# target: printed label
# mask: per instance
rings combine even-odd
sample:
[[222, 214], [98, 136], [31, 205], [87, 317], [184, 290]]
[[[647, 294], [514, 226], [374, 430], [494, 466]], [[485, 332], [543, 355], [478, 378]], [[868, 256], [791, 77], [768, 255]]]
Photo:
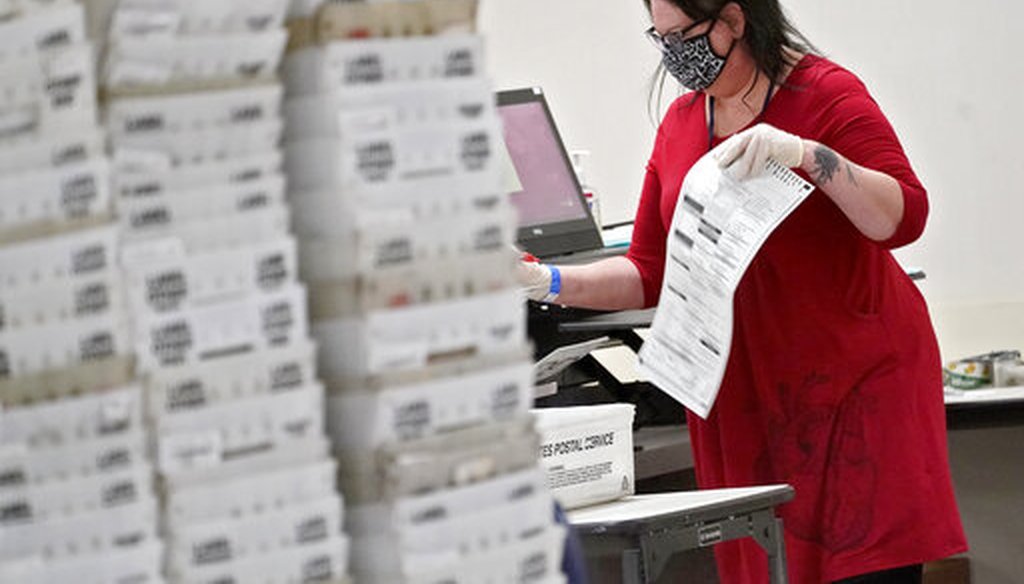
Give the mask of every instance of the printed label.
[[88, 149], [86, 143], [76, 143], [60, 148], [54, 152], [51, 158], [51, 164], [55, 167], [87, 159]]
[[180, 307], [188, 295], [188, 283], [185, 274], [179, 270], [156, 274], [146, 279], [147, 304], [158, 312], [174, 310]]
[[103, 270], [107, 264], [107, 259], [106, 248], [101, 244], [96, 244], [75, 252], [72, 254], [72, 272], [77, 275]]
[[287, 302], [278, 302], [263, 310], [263, 331], [265, 339], [272, 345], [278, 345], [287, 344], [295, 324], [295, 320], [292, 310], [291, 304]]
[[537, 490], [534, 484], [525, 484], [514, 489], [509, 496], [509, 501], [517, 501], [527, 499], [535, 495]]
[[85, 362], [106, 359], [115, 355], [115, 343], [113, 333], [106, 331], [97, 333], [80, 340], [79, 352], [81, 361]]
[[524, 559], [520, 565], [519, 582], [538, 582], [542, 581], [547, 577], [548, 565], [548, 558], [546, 552], [537, 552]]
[[352, 59], [345, 64], [345, 84], [370, 84], [383, 82], [384, 78], [384, 67], [379, 54], [363, 54]]
[[394, 412], [394, 430], [400, 440], [410, 440], [422, 436], [430, 426], [432, 416], [430, 403], [426, 400], [420, 400], [401, 405]]
[[67, 29], [58, 29], [46, 33], [37, 40], [37, 47], [41, 50], [48, 50], [71, 44], [71, 32]]
[[520, 392], [519, 386], [514, 383], [510, 383], [497, 388], [492, 395], [491, 411], [494, 418], [498, 419], [512, 416], [517, 412], [521, 403]]
[[449, 517], [448, 509], [441, 505], [436, 505], [422, 510], [415, 513], [410, 517], [410, 522], [414, 525], [420, 525], [437, 521], [441, 521]]
[[470, 171], [479, 171], [485, 168], [492, 155], [490, 140], [490, 136], [485, 132], [478, 132], [463, 137], [461, 145], [461, 160], [464, 168]]
[[151, 132], [163, 130], [165, 126], [164, 116], [154, 113], [141, 116], [127, 119], [124, 125], [124, 130], [126, 134]]
[[260, 76], [266, 67], [268, 63], [258, 60], [252, 60], [254, 61], [240, 63], [236, 70], [239, 75], [245, 77], [256, 77]]
[[721, 524], [714, 524], [710, 525], [704, 526], [698, 530], [698, 538], [699, 546], [702, 547], [710, 546], [723, 541], [723, 533]]
[[19, 500], [0, 507], [0, 524], [6, 525], [7, 524], [18, 523], [31, 521], [33, 514], [31, 505], [27, 501]]
[[62, 184], [61, 205], [67, 218], [78, 218], [86, 216], [98, 195], [97, 184], [95, 176], [91, 174], [75, 176]]
[[192, 557], [194, 565], [204, 565], [228, 561], [232, 558], [232, 551], [230, 542], [226, 537], [220, 536], [211, 540], [197, 543], [193, 545], [193, 550]]
[[71, 106], [74, 102], [75, 94], [83, 82], [82, 76], [77, 73], [73, 73], [67, 75], [52, 77], [46, 81], [45, 90], [54, 109], [58, 109]]
[[151, 343], [151, 353], [163, 365], [179, 364], [184, 362], [194, 343], [191, 327], [184, 321], [175, 321], [153, 332]]
[[172, 213], [168, 207], [162, 205], [145, 208], [140, 211], [133, 212], [129, 219], [131, 227], [138, 229], [160, 226], [169, 224], [172, 220]]
[[110, 507], [132, 503], [136, 501], [138, 495], [135, 483], [131, 480], [124, 480], [115, 483], [105, 488], [102, 493], [102, 503], [104, 507]]
[[267, 14], [262, 15], [254, 15], [250, 16], [245, 19], [246, 27], [253, 32], [258, 32], [265, 31], [273, 25], [275, 21], [273, 15]]
[[573, 438], [556, 442], [543, 444], [541, 448], [541, 458], [547, 458], [592, 450], [600, 448], [605, 448], [614, 446], [615, 442], [615, 432], [606, 432], [578, 438]]
[[357, 169], [364, 180], [370, 183], [383, 182], [388, 180], [396, 165], [396, 158], [391, 142], [381, 141], [358, 147], [356, 148]]
[[496, 343], [503, 343], [508, 342], [513, 335], [517, 330], [516, 324], [501, 324], [489, 327], [487, 331], [492, 340]]
[[132, 458], [130, 449], [119, 447], [102, 452], [97, 456], [96, 467], [103, 471], [108, 471], [122, 467], [129, 467], [132, 463]]
[[237, 211], [248, 211], [267, 207], [271, 201], [269, 195], [265, 192], [260, 191], [249, 194], [243, 197], [237, 202]]
[[262, 106], [255, 104], [248, 105], [236, 108], [231, 112], [230, 117], [231, 121], [235, 123], [250, 122], [258, 121], [264, 118], [264, 112]]
[[[139, 544], [145, 540], [147, 535], [145, 529], [139, 529], [139, 530], [115, 535], [112, 539], [113, 545], [116, 547], [133, 547]], [[143, 584], [146, 580], [144, 579], [139, 581], [140, 584]], [[129, 584], [133, 581], [129, 580], [126, 584]]]
[[26, 484], [28, 482], [25, 470], [19, 466], [14, 466], [0, 469], [0, 487], [12, 487]]
[[482, 103], [470, 103], [466, 104], [461, 104], [457, 109], [460, 115], [468, 119], [474, 119], [480, 117], [485, 110], [485, 105]]
[[172, 412], [188, 409], [193, 409], [206, 405], [207, 401], [206, 394], [202, 381], [198, 379], [190, 379], [173, 387], [168, 390], [167, 395], [166, 410]]
[[110, 309], [110, 296], [108, 287], [104, 284], [92, 284], [83, 287], [76, 291], [75, 296], [75, 312], [76, 316], [81, 316], [101, 313]]
[[471, 77], [475, 75], [476, 70], [474, 54], [470, 49], [460, 48], [449, 52], [445, 58], [445, 63], [444, 76], [449, 78], [456, 77]]
[[257, 282], [259, 287], [264, 290], [271, 290], [279, 287], [288, 280], [288, 271], [284, 255], [280, 253], [275, 253], [266, 257], [259, 259], [257, 263]]
[[412, 241], [408, 238], [403, 237], [389, 240], [378, 246], [377, 250], [375, 266], [379, 268], [406, 264], [412, 262], [414, 258], [413, 245]]
[[304, 383], [302, 366], [298, 363], [289, 363], [274, 368], [271, 373], [271, 391], [277, 391], [299, 387]]
[[296, 528], [296, 543], [308, 543], [327, 539], [329, 535], [328, 522], [325, 517], [319, 516], [300, 521]]
[[122, 196], [129, 198], [142, 198], [155, 196], [161, 194], [164, 190], [163, 185], [158, 181], [154, 180], [152, 181], [142, 182], [122, 188], [121, 191]]
[[504, 231], [501, 226], [493, 225], [484, 228], [478, 231], [474, 235], [474, 249], [481, 252], [498, 250], [503, 248], [505, 242]]
[[240, 183], [256, 181], [264, 177], [264, 173], [261, 167], [251, 167], [237, 172], [231, 175], [228, 182], [235, 183]]

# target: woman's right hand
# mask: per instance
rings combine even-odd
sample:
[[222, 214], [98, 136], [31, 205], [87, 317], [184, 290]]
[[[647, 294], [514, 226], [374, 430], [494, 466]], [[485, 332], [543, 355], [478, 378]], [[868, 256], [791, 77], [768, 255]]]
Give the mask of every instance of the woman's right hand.
[[524, 290], [528, 298], [535, 301], [553, 302], [557, 297], [560, 290], [560, 272], [556, 267], [534, 261], [520, 260], [516, 268], [516, 280]]

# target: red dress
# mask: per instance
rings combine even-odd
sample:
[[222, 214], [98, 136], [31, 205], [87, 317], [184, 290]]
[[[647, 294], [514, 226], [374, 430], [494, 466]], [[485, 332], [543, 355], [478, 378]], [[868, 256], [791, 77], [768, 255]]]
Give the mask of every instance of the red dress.
[[[913, 242], [922, 233], [928, 209], [926, 192], [914, 174], [894, 132], [859, 78], [823, 58], [807, 55], [754, 123], [764, 122], [828, 146], [857, 164], [886, 173], [901, 183], [905, 205], [904, 219], [892, 239], [875, 243], [861, 234], [826, 194], [817, 189], [769, 238], [743, 277], [736, 294], [733, 343], [722, 387], [708, 420], [688, 416], [699, 486], [712, 489], [787, 482], [795, 487], [796, 499], [779, 510], [784, 521], [791, 582], [815, 584], [949, 556], [967, 550], [948, 467], [940, 356], [924, 299], [888, 250]], [[704, 94], [688, 94], [675, 101], [662, 123], [648, 169], [629, 255], [641, 273], [647, 306], [658, 303], [664, 268], [666, 238], [682, 182], [689, 169], [708, 149]], [[751, 539], [717, 546], [719, 570], [724, 583], [767, 583], [766, 557]]]

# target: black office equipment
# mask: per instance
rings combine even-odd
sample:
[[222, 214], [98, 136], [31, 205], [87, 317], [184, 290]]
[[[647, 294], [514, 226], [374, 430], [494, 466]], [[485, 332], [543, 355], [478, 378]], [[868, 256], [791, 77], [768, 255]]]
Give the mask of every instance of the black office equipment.
[[518, 243], [523, 249], [540, 258], [545, 259], [583, 252], [601, 251], [604, 247], [599, 228], [595, 223], [543, 93], [539, 87], [498, 92], [498, 110], [504, 124], [505, 141], [522, 189], [511, 194], [512, 201], [519, 211]]

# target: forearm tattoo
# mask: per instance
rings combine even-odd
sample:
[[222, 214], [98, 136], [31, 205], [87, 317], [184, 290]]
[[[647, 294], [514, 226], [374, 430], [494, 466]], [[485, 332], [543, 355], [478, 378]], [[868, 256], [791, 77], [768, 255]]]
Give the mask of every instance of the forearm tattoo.
[[830, 182], [838, 170], [840, 165], [840, 161], [839, 157], [834, 151], [823, 145], [818, 145], [814, 153], [815, 164], [814, 177], [816, 182], [820, 185], [824, 185]]
[[814, 156], [815, 161], [814, 178], [819, 185], [824, 185], [832, 181], [841, 166], [845, 167], [848, 180], [854, 186], [859, 186], [853, 165], [848, 162], [842, 163], [838, 154], [824, 145], [820, 145], [815, 149]]
[[856, 174], [853, 165], [848, 162], [846, 164], [846, 169], [849, 182], [855, 187], [859, 187], [859, 184], [856, 178]]

